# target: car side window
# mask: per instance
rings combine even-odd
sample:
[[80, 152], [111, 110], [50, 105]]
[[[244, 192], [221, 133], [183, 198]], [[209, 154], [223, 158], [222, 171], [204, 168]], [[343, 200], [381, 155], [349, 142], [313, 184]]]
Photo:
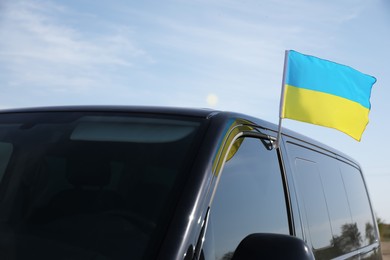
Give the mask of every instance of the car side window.
[[377, 238], [371, 209], [363, 179], [359, 169], [345, 162], [325, 154], [292, 144], [289, 144], [288, 148], [293, 156], [294, 172], [294, 178], [297, 185], [298, 194], [301, 206], [301, 215], [305, 224], [305, 228], [306, 238], [313, 249], [316, 259], [331, 259], [354, 251], [358, 253], [357, 250], [375, 242]]
[[296, 158], [295, 165], [297, 172], [296, 177], [305, 211], [304, 211], [308, 226], [308, 234], [311, 240], [312, 246], [314, 250], [320, 250], [331, 246], [332, 240], [332, 230], [327, 209], [326, 199], [326, 195], [322, 185], [322, 181], [319, 169], [317, 163], [307, 160]]
[[242, 239], [248, 235], [254, 233], [272, 233], [289, 234], [289, 230], [285, 198], [282, 181], [281, 172], [276, 151], [263, 143], [260, 139], [254, 138], [243, 138], [237, 140], [234, 147], [239, 148], [230, 160], [226, 161], [215, 195], [211, 208], [209, 223], [204, 246], [204, 253], [205, 259], [231, 259], [236, 248]]
[[361, 172], [356, 168], [348, 164], [340, 163], [342, 174], [350, 208], [352, 215], [352, 220], [354, 224], [354, 231], [357, 235], [356, 246], [361, 247], [369, 245], [375, 242], [377, 238], [374, 227], [374, 222], [370, 204], [365, 186], [362, 177]]

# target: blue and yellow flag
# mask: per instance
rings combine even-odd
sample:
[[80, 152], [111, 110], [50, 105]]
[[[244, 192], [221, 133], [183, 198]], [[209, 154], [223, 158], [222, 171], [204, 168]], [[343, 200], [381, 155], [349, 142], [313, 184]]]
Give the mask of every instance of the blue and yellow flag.
[[287, 52], [287, 57], [285, 66], [283, 102], [281, 108], [281, 118], [287, 118], [333, 128], [337, 129], [349, 135], [359, 142], [368, 122], [368, 116], [370, 109], [370, 98], [372, 86], [377, 80], [373, 77], [362, 73], [350, 67], [311, 56], [305, 55], [291, 50]]

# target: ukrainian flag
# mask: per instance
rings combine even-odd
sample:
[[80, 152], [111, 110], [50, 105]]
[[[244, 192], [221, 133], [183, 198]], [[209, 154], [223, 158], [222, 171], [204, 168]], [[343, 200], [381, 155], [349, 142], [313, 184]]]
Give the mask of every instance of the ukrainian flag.
[[305, 55], [291, 50], [286, 53], [287, 57], [285, 66], [283, 99], [281, 110], [281, 118], [288, 118], [305, 122], [337, 129], [360, 141], [362, 134], [368, 123], [368, 115], [371, 107], [370, 102], [371, 89], [376, 80], [374, 77], [362, 73], [350, 67], [311, 56]]

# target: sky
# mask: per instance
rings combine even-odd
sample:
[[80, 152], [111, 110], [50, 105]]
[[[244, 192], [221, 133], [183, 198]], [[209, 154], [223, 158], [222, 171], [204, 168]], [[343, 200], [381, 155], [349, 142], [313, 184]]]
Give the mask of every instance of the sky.
[[279, 107], [285, 50], [291, 49], [347, 65], [378, 79], [372, 90], [370, 120], [360, 143], [336, 130], [283, 119], [283, 126], [304, 134], [333, 147], [357, 160], [362, 167], [375, 212], [384, 221], [390, 224], [390, 160], [387, 156], [390, 140], [386, 137], [390, 125], [389, 115], [390, 107], [390, 50], [390, 2], [386, 0], [261, 0], [184, 0], [146, 1], [46, 0], [0, 0], [0, 109], [24, 107], [70, 105], [144, 105], [210, 108], [244, 113], [278, 124]]

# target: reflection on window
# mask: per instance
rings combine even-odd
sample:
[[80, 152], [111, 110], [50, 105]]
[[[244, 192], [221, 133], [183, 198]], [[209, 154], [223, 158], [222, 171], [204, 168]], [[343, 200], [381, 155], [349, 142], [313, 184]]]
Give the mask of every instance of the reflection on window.
[[[330, 259], [359, 249], [374, 242], [377, 236], [374, 226], [373, 218], [365, 186], [360, 171], [356, 168], [346, 163], [326, 155], [296, 146], [290, 144], [289, 149], [292, 154], [295, 154], [295, 170], [294, 174], [297, 182], [299, 192], [300, 200], [302, 204], [301, 210], [306, 222], [307, 226], [306, 234], [313, 248], [316, 259]], [[303, 160], [297, 157], [303, 157]]]
[[318, 249], [330, 246], [332, 235], [326, 203], [321, 180], [316, 163], [299, 159], [296, 159], [297, 179], [298, 185], [303, 202], [308, 225], [309, 232], [312, 244], [314, 249]]
[[221, 176], [221, 179], [212, 205], [210, 222], [205, 244], [206, 259], [230, 259], [239, 243], [243, 238], [252, 233], [277, 233], [288, 234], [289, 232], [285, 201], [280, 170], [277, 157], [275, 150], [267, 150], [263, 143], [259, 139], [251, 138], [245, 138], [235, 155], [226, 164]]
[[357, 231], [360, 236], [359, 238], [360, 246], [365, 246], [375, 242], [376, 236], [373, 226], [374, 227], [373, 217], [371, 213], [371, 209], [366, 190], [364, 183], [359, 170], [351, 166], [346, 164], [342, 164], [341, 167], [342, 171], [342, 175], [347, 193], [351, 212], [353, 221], [357, 227]]
[[153, 117], [144, 117], [119, 113], [79, 112], [64, 112], [32, 113], [0, 114], [0, 181], [0, 223], [0, 259], [27, 259], [32, 255], [38, 259], [97, 259], [145, 259], [150, 255], [152, 259], [158, 246], [163, 237], [180, 192], [186, 177], [187, 163], [196, 149], [193, 145], [200, 142], [196, 139], [201, 121], [197, 119]]
[[333, 237], [338, 237], [342, 236], [345, 231], [345, 227], [351, 224], [352, 220], [350, 212], [347, 198], [343, 180], [341, 174], [340, 175], [339, 162], [329, 157], [323, 156], [319, 162], [323, 165], [326, 163], [326, 167], [320, 167], [319, 169], [327, 204], [330, 220], [331, 218], [331, 224]]

